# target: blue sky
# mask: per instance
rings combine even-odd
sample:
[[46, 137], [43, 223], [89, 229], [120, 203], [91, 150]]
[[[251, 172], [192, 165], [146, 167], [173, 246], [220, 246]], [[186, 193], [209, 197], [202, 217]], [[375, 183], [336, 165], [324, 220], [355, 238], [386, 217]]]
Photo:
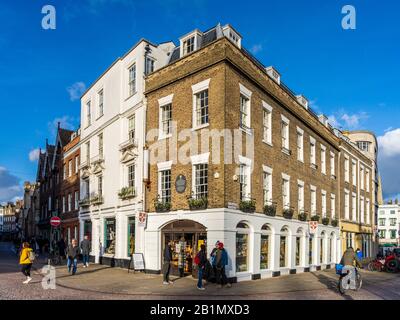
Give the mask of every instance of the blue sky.
[[[178, 37], [196, 28], [205, 30], [219, 23], [231, 23], [243, 36], [243, 45], [266, 65], [274, 65], [280, 72], [283, 80], [295, 93], [303, 93], [311, 102], [314, 109], [327, 115], [339, 126], [350, 129], [367, 129], [375, 132], [381, 144], [380, 166], [386, 198], [400, 194], [400, 171], [395, 167], [400, 160], [400, 103], [398, 99], [400, 66], [398, 59], [400, 55], [400, 2], [388, 0], [384, 4], [375, 0], [325, 1], [307, 0], [251, 1], [232, 3], [201, 0], [155, 0], [139, 1], [117, 0], [30, 0], [11, 0], [0, 3], [0, 117], [0, 202], [9, 200], [21, 194], [23, 180], [34, 180], [36, 171], [35, 148], [44, 147], [46, 137], [53, 143], [55, 125], [59, 120], [66, 128], [76, 128], [79, 123], [79, 93], [90, 84], [118, 57], [122, 55], [138, 40], [143, 37], [155, 43], [171, 40], [177, 43]], [[55, 5], [58, 23], [55, 31], [41, 29], [42, 7], [47, 4]], [[357, 12], [356, 30], [342, 30], [342, 6], [352, 4]]]

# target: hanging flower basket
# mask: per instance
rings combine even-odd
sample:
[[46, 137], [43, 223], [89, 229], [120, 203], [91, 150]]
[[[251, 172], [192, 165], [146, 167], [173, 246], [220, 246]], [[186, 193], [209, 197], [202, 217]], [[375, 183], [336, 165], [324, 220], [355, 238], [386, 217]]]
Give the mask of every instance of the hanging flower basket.
[[334, 227], [337, 227], [338, 225], [338, 220], [335, 219], [331, 221], [331, 225]]
[[188, 201], [189, 206], [190, 210], [199, 210], [206, 209], [208, 204], [208, 202], [207, 198], [198, 198], [200, 199], [193, 198], [189, 198]]
[[164, 202], [166, 203], [159, 201], [155, 201], [154, 205], [155, 207], [155, 211], [158, 212], [166, 212], [170, 211], [171, 207], [171, 203], [169, 202]]

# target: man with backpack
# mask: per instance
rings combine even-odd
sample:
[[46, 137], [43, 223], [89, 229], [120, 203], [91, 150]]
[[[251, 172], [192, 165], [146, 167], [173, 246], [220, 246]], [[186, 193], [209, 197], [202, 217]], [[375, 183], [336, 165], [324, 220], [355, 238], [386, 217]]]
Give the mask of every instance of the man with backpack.
[[205, 289], [202, 284], [203, 274], [207, 261], [207, 257], [205, 249], [206, 249], [204, 244], [203, 243], [200, 247], [200, 251], [197, 254], [195, 258], [195, 263], [198, 267], [198, 279], [197, 288], [200, 290], [205, 290]]
[[215, 266], [216, 270], [216, 281], [218, 285], [219, 288], [223, 288], [221, 287], [226, 284], [228, 288], [232, 285], [229, 283], [225, 273], [225, 267], [228, 263], [228, 256], [226, 251], [222, 242], [218, 242], [218, 249], [214, 252], [215, 257], [213, 260], [213, 265]]

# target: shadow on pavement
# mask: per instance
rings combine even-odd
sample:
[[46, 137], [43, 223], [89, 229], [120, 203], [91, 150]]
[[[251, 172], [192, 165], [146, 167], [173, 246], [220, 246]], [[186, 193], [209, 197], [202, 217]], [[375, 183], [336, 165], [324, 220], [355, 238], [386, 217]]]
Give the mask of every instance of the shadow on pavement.
[[338, 279], [335, 279], [327, 276], [321, 273], [316, 273], [312, 272], [311, 274], [316, 278], [317, 278], [319, 282], [325, 286], [326, 286], [327, 289], [343, 297], [345, 301], [346, 300], [354, 300], [352, 297], [347, 294], [341, 294], [338, 289]]

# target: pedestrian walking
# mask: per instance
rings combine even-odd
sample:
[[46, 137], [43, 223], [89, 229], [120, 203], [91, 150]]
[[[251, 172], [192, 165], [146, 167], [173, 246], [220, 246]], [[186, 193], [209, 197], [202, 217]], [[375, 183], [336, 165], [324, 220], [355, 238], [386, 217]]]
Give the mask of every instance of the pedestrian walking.
[[28, 242], [24, 242], [22, 246], [22, 249], [20, 257], [19, 263], [22, 267], [21, 272], [26, 276], [26, 280], [22, 282], [24, 283], [22, 284], [27, 284], [32, 280], [31, 275], [31, 269], [34, 258], [35, 260], [34, 254]]
[[198, 270], [198, 279], [197, 288], [200, 290], [205, 290], [202, 283], [203, 275], [207, 262], [207, 257], [205, 249], [206, 249], [205, 245], [203, 243], [200, 247], [200, 251], [197, 254], [195, 258], [195, 264], [197, 264]]
[[91, 241], [90, 243], [89, 238], [86, 234], [84, 237], [84, 240], [82, 240], [80, 246], [82, 255], [83, 263], [83, 267], [85, 268], [89, 266], [89, 256], [91, 249]]
[[166, 285], [174, 283], [169, 279], [172, 257], [172, 242], [168, 242], [165, 247], [164, 254], [163, 273], [163, 284]]
[[78, 245], [78, 241], [76, 239], [72, 239], [71, 243], [68, 247], [67, 252], [67, 264], [69, 274], [71, 271], [71, 266], [72, 268], [72, 275], [74, 275], [76, 273], [77, 269], [77, 265], [78, 257], [80, 253], [80, 249]]
[[58, 248], [60, 257], [63, 258], [65, 258], [65, 254], [66, 246], [65, 242], [63, 238], [61, 238], [57, 243]]
[[222, 242], [218, 242], [218, 248], [215, 252], [215, 256], [214, 263], [216, 270], [216, 281], [220, 289], [223, 285], [227, 285], [227, 287], [231, 287], [231, 284], [229, 283], [225, 273], [225, 267], [228, 263], [228, 256], [226, 251]]

